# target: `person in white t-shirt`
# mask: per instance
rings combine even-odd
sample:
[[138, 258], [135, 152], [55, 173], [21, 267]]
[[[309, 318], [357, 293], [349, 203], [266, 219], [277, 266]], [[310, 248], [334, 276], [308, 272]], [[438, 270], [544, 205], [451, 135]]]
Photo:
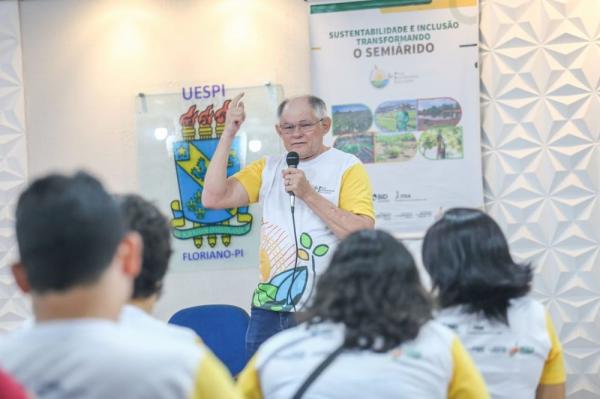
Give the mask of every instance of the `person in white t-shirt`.
[[[309, 301], [318, 275], [325, 269], [338, 241], [352, 232], [374, 227], [374, 215], [371, 186], [365, 169], [358, 157], [324, 145], [324, 138], [331, 126], [325, 103], [316, 96], [302, 96], [284, 100], [278, 107], [278, 122], [275, 129], [286, 150], [297, 153], [299, 160], [296, 168], [287, 166], [286, 155], [270, 156], [253, 162], [234, 175], [227, 178], [227, 164], [231, 146], [245, 118], [244, 106], [239, 95], [232, 102], [227, 112], [225, 128], [207, 170], [202, 197], [203, 206], [210, 208], [234, 208], [260, 202], [262, 207], [262, 217], [260, 251], [260, 281], [253, 295], [250, 321], [246, 337], [247, 356], [251, 357], [261, 343], [274, 334], [295, 324], [294, 313], [302, 309]], [[290, 193], [295, 194], [294, 214], [290, 213]]]
[[506, 239], [497, 223], [488, 215], [477, 209], [456, 208], [446, 211], [438, 221], [429, 228], [422, 245], [423, 262], [430, 275], [440, 308], [435, 319], [456, 331], [481, 371], [493, 399], [561, 399], [565, 397], [565, 374], [562, 350], [549, 315], [542, 304], [528, 296], [532, 279], [532, 270], [529, 264], [517, 264], [511, 257]]
[[433, 320], [431, 298], [421, 285], [418, 271], [412, 257], [406, 248], [391, 235], [379, 230], [363, 230], [350, 235], [339, 244], [330, 264], [319, 279], [314, 300], [307, 310], [306, 323], [281, 332], [264, 343], [238, 378], [238, 387], [246, 399], [322, 398], [339, 399], [353, 398], [484, 399], [489, 398], [483, 379], [457, 337], [450, 329]]
[[16, 212], [16, 232], [20, 258], [12, 268], [17, 285], [31, 296], [36, 321], [30, 328], [12, 333], [0, 339], [0, 367], [8, 372], [23, 386], [39, 399], [97, 399], [116, 398], [139, 399], [213, 398], [234, 398], [238, 395], [226, 370], [210, 353], [197, 345], [182, 344], [155, 334], [140, 334], [138, 330], [120, 325], [117, 321], [122, 306], [131, 296], [133, 281], [140, 269], [142, 244], [139, 234], [126, 230], [117, 204], [96, 179], [86, 173], [80, 172], [73, 176], [51, 175], [35, 180], [19, 197]]
[[123, 308], [119, 319], [123, 325], [140, 329], [141, 334], [160, 334], [182, 342], [188, 342], [199, 345], [200, 341], [196, 333], [191, 329], [166, 323], [156, 319], [151, 314], [163, 288], [163, 280], [168, 269], [169, 261], [172, 251], [170, 238], [171, 234], [168, 220], [155, 205], [136, 194], [128, 194], [115, 197], [123, 215], [127, 229], [139, 233], [143, 243], [141, 272], [134, 280], [133, 292], [130, 300]]

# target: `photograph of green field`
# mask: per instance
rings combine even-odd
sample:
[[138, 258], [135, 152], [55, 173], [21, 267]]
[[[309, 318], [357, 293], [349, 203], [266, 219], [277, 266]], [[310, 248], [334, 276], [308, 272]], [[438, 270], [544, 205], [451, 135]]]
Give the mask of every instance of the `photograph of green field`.
[[463, 128], [460, 126], [446, 126], [433, 128], [426, 131], [421, 134], [419, 140], [419, 151], [424, 157], [431, 160], [460, 159], [464, 158], [463, 137]]
[[407, 161], [413, 158], [417, 151], [417, 141], [415, 135], [412, 133], [402, 133], [398, 134], [394, 133], [380, 133], [376, 135], [375, 142], [375, 159], [377, 163], [384, 162], [402, 162]]
[[336, 137], [333, 147], [345, 152], [352, 154], [359, 158], [364, 163], [374, 163], [373, 146], [373, 133], [367, 133], [365, 134], [352, 134]]
[[387, 101], [378, 106], [375, 112], [375, 124], [382, 132], [404, 132], [416, 130], [417, 124], [417, 100], [399, 100], [397, 101]]
[[436, 126], [456, 126], [459, 122], [462, 116], [462, 110], [459, 103], [454, 99], [446, 97], [440, 97], [442, 98], [422, 99], [418, 99], [418, 130], [423, 131]]
[[344, 105], [336, 105], [332, 107], [332, 125], [333, 135], [337, 135], [359, 133], [367, 132], [371, 126], [373, 121], [372, 113], [369, 107], [363, 104], [346, 104]]

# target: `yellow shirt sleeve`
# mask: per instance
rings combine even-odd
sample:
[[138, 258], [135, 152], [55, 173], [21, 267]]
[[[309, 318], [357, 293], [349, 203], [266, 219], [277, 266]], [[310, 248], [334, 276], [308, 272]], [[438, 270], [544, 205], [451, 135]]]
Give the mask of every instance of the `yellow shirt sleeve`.
[[361, 163], [357, 163], [346, 170], [342, 177], [339, 205], [340, 208], [358, 215], [365, 215], [375, 220], [375, 214], [373, 204], [373, 194], [371, 185], [365, 167]]
[[254, 356], [240, 374], [238, 378], [237, 385], [239, 391], [243, 398], [248, 399], [263, 399], [258, 373], [256, 369], [256, 356]]
[[248, 195], [250, 204], [258, 202], [260, 189], [262, 182], [262, 173], [266, 163], [266, 159], [262, 158], [251, 163], [232, 176], [241, 183]]
[[562, 347], [559, 341], [554, 328], [552, 320], [549, 314], [546, 312], [546, 324], [551, 343], [551, 349], [545, 362], [540, 381], [540, 384], [547, 385], [566, 383], [566, 373], [565, 371]]
[[236, 389], [230, 374], [223, 364], [214, 356], [210, 350], [206, 349], [206, 354], [202, 359], [196, 375], [193, 387], [193, 391], [188, 399], [212, 399], [217, 398], [230, 399], [242, 399], [239, 393]]
[[451, 352], [452, 354], [454, 365], [453, 375], [448, 388], [448, 399], [489, 399], [490, 397], [483, 379], [479, 371], [475, 366], [469, 355], [462, 345], [458, 338], [455, 338], [452, 344]]

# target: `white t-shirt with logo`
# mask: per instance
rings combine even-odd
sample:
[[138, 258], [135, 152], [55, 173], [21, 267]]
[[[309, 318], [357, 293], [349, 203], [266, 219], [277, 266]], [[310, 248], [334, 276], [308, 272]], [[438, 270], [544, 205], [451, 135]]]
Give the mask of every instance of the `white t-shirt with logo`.
[[[306, 393], [305, 398], [319, 398], [342, 399], [353, 398], [386, 399], [390, 398], [431, 399], [482, 399], [489, 398], [481, 376], [457, 338], [449, 329], [433, 320], [423, 326], [417, 338], [385, 353], [351, 350], [342, 352], [313, 383]], [[309, 327], [302, 325], [286, 330], [271, 338], [262, 346], [238, 379], [238, 385], [245, 397], [272, 399], [289, 399], [318, 365], [342, 344], [344, 337], [344, 327], [338, 324], [324, 323]]]
[[441, 310], [435, 319], [455, 331], [479, 368], [494, 399], [533, 399], [539, 384], [560, 384], [566, 381], [562, 351], [551, 321], [542, 304], [528, 296], [511, 300], [507, 313], [508, 324], [490, 320], [481, 315], [467, 312], [463, 306], [457, 306]]
[[[317, 277], [326, 269], [338, 239], [325, 223], [309, 206], [299, 199], [295, 200], [295, 230], [290, 210], [290, 195], [286, 192], [281, 172], [287, 168], [286, 154], [278, 156], [272, 156], [252, 163], [234, 175], [248, 193], [250, 203], [260, 201], [262, 205], [262, 216], [260, 252], [260, 282], [254, 294], [252, 303], [254, 307], [275, 311], [294, 311], [301, 310], [311, 296]], [[366, 171], [357, 157], [334, 148], [330, 148], [313, 159], [306, 161], [301, 160], [298, 166], [304, 173], [308, 181], [320, 195], [336, 206], [355, 214], [364, 215], [374, 218], [372, 191]], [[296, 242], [298, 262], [295, 266], [296, 252]]]
[[181, 344], [172, 339], [159, 338], [157, 334], [142, 334], [138, 330], [125, 327], [111, 321], [102, 319], [71, 319], [37, 323], [28, 329], [16, 332], [0, 338], [0, 367], [8, 372], [28, 390], [41, 399], [106, 399], [110, 398], [149, 399], [209, 398], [213, 397], [236, 398], [238, 395], [227, 372], [208, 350], [199, 345]]

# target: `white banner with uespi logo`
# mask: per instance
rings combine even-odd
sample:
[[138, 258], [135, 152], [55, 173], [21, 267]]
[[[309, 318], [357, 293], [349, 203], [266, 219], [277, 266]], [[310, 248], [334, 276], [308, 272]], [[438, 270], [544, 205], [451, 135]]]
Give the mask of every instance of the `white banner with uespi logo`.
[[310, 5], [311, 65], [313, 92], [324, 99], [330, 107], [333, 122], [332, 133], [327, 136], [328, 144], [357, 156], [365, 163], [373, 185], [378, 227], [403, 236], [422, 235], [440, 212], [451, 207], [482, 207], [483, 203], [480, 133], [478, 43], [478, 0], [374, 0], [357, 2], [314, 3]]

